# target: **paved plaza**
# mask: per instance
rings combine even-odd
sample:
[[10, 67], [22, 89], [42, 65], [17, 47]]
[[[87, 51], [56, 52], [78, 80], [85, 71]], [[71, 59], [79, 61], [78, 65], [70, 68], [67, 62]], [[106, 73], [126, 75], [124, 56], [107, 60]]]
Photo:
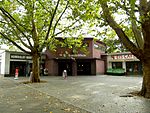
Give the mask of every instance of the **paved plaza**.
[[0, 113], [150, 113], [150, 100], [142, 97], [131, 96], [127, 94], [131, 92], [140, 90], [142, 82], [142, 77], [135, 77], [117, 76], [100, 75], [96, 76], [69, 76], [65, 81], [62, 77], [58, 76], [45, 76], [41, 77], [41, 80], [47, 81], [43, 83], [25, 84], [21, 83], [30, 79], [26, 77], [21, 77], [17, 80], [15, 80], [11, 77], [5, 78], [0, 78], [1, 82], [0, 83], [0, 91], [1, 95], [0, 106]]

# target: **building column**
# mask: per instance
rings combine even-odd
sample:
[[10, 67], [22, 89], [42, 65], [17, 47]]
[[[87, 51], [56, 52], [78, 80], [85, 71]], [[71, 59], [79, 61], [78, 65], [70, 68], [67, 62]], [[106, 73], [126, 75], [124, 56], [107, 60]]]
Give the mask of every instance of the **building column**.
[[73, 76], [77, 76], [77, 65], [76, 61], [73, 61], [72, 64], [72, 74]]
[[108, 64], [106, 65], [108, 65], [107, 69], [110, 68], [112, 68], [112, 62], [108, 62]]
[[96, 60], [92, 60], [94, 61], [91, 61], [91, 75], [96, 75]]
[[124, 61], [123, 60], [122, 64], [123, 70], [124, 68], [126, 73], [126, 62]]

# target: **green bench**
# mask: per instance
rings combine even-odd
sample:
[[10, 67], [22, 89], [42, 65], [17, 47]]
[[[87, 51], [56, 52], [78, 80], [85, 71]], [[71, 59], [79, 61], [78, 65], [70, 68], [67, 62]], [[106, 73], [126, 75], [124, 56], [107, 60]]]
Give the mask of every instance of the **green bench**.
[[122, 68], [110, 68], [108, 69], [107, 70], [107, 74], [108, 74], [111, 75], [109, 74], [114, 75], [124, 75], [125, 74], [125, 70]]

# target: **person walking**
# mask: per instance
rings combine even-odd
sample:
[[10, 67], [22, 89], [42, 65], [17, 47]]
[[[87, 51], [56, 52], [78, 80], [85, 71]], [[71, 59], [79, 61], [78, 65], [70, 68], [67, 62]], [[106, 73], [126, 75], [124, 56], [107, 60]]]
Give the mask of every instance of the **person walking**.
[[67, 79], [67, 71], [65, 69], [62, 74], [63, 79]]
[[44, 75], [47, 76], [48, 76], [48, 69], [46, 67], [44, 70]]
[[29, 80], [31, 83], [33, 78], [33, 74], [32, 70], [31, 70], [29, 78]]
[[18, 80], [19, 70], [18, 66], [17, 68], [16, 66], [15, 73], [15, 78], [13, 79]]

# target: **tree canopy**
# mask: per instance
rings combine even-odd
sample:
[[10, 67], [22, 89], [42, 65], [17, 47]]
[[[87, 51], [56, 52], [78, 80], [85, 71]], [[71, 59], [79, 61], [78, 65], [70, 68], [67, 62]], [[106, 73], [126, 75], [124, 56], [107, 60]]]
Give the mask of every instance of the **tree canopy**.
[[[107, 25], [113, 29], [119, 38], [119, 39], [124, 46], [134, 55], [140, 60], [143, 66], [143, 82], [141, 92], [139, 93], [145, 97], [150, 98], [150, 58], [150, 42], [150, 1], [148, 0], [98, 0], [100, 1], [95, 1], [95, 6], [94, 4], [95, 9], [98, 8], [99, 15], [94, 19], [99, 20], [103, 20], [105, 24], [105, 26]], [[88, 0], [90, 1], [87, 3], [91, 4], [92, 1]], [[96, 23], [99, 25], [102, 25], [98, 23]], [[92, 14], [93, 16], [93, 13], [91, 9]], [[97, 15], [97, 13], [94, 14]]]
[[31, 1], [23, 0], [6, 0], [8, 1], [2, 0], [4, 1], [0, 1], [0, 32], [1, 42], [5, 43], [10, 44], [17, 47], [22, 51], [32, 55], [33, 65], [32, 64], [33, 76], [34, 80], [32, 81], [39, 81], [39, 60], [40, 54], [45, 47], [50, 48], [48, 49], [53, 49], [57, 41], [55, 41], [55, 37], [59, 36], [59, 35], [63, 36], [72, 31], [75, 33], [77, 29], [79, 29], [82, 24], [80, 20], [79, 15], [75, 15], [75, 14], [72, 9], [78, 9], [78, 2], [71, 0], [67, 1], [67, 0], [29, 0]]
[[[115, 40], [110, 38], [116, 38], [116, 35], [114, 35], [114, 32], [110, 33], [110, 28], [115, 30], [114, 31], [116, 32], [115, 28], [121, 28], [127, 37], [128, 41], [123, 40], [123, 38], [119, 38], [119, 33], [117, 33], [118, 39], [123, 41], [121, 42], [125, 44], [125, 42], [130, 43], [130, 47], [133, 46], [138, 48], [141, 49], [143, 48], [144, 43], [142, 31], [141, 23], [143, 20], [143, 14], [141, 10], [142, 6], [140, 5], [143, 4], [147, 3], [145, 7], [148, 9], [149, 5], [149, 2], [144, 0], [145, 1], [131, 0], [130, 1], [124, 0], [100, 0], [102, 1], [94, 0], [95, 1], [89, 0], [85, 0], [87, 1], [81, 0], [80, 3], [84, 3], [86, 5], [82, 6], [87, 10], [85, 11], [82, 9], [84, 8], [78, 9], [81, 13], [81, 9], [85, 14], [80, 17], [84, 20], [86, 20], [90, 27], [94, 27], [93, 32], [97, 32], [98, 33], [95, 33], [96, 38], [98, 35], [102, 41], [104, 38], [109, 41], [113, 40]], [[127, 50], [128, 49], [129, 51], [132, 49], [128, 46]], [[132, 48], [134, 55], [135, 50]]]
[[1, 15], [0, 22], [0, 27], [1, 25], [0, 33], [2, 38], [0, 39], [5, 43], [10, 42], [21, 50], [25, 52], [31, 54], [29, 53], [35, 49], [35, 48], [39, 50], [36, 51], [42, 51], [42, 49], [46, 46], [48, 46], [53, 43], [55, 37], [61, 34], [63, 37], [62, 33], [71, 32], [72, 28], [74, 31], [82, 24], [79, 24], [79, 20], [78, 16], [76, 16], [72, 15], [72, 10], [70, 10], [74, 7], [72, 6], [73, 2], [72, 1], [58, 0], [33, 0], [29, 1], [23, 0], [12, 0], [8, 1], [1, 1], [0, 10], [0, 17]]

